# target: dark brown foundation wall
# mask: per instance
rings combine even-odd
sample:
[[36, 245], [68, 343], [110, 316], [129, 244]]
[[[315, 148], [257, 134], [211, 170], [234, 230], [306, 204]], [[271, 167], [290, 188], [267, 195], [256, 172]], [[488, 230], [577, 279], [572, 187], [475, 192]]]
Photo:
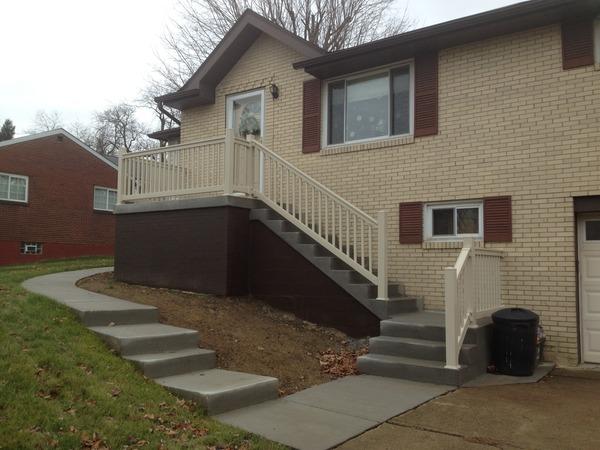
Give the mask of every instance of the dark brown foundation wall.
[[308, 321], [334, 327], [354, 337], [379, 335], [379, 319], [261, 223], [249, 220], [249, 208], [224, 206], [117, 214], [116, 229], [115, 278], [125, 282], [158, 287], [165, 287], [221, 295], [253, 295], [280, 309], [289, 311]]
[[126, 282], [158, 287], [165, 287], [221, 295], [244, 295], [248, 293], [247, 282], [247, 272], [248, 231], [249, 209], [227, 206], [219, 207], [146, 212], [129, 214], [118, 214], [116, 222], [115, 267], [115, 278]]

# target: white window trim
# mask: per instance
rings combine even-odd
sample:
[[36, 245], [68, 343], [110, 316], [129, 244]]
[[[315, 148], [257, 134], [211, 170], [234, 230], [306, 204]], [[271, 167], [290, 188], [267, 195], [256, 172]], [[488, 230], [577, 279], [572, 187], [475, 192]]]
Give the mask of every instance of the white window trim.
[[[93, 209], [96, 211], [107, 211], [112, 212], [115, 210], [113, 209], [109, 209], [108, 206], [108, 193], [111, 191], [117, 194], [117, 189], [110, 188], [102, 186], [94, 186], [93, 193], [93, 199], [92, 197], [93, 203]], [[107, 199], [106, 208], [97, 208], [95, 205], [95, 191], [98, 189], [107, 190]]]
[[226, 118], [226, 128], [233, 128], [233, 115], [231, 114], [233, 110], [233, 101], [251, 97], [256, 95], [260, 95], [261, 99], [261, 110], [260, 119], [261, 123], [260, 138], [263, 138], [265, 135], [265, 122], [264, 118], [265, 112], [265, 100], [264, 89], [255, 89], [257, 90], [248, 91], [240, 93], [228, 95], [226, 97], [226, 106], [225, 110]]
[[[4, 201], [20, 203], [28, 203], [28, 196], [29, 178], [28, 176], [20, 175], [9, 173], [0, 172], [0, 175], [7, 176], [9, 177], [8, 192], [8, 198], [1, 198], [0, 196], [0, 201]], [[25, 200], [11, 199], [10, 196], [10, 179], [12, 178], [25, 179]]]
[[[39, 255], [43, 254], [43, 244], [38, 242], [22, 242], [21, 245], [21, 255]], [[32, 252], [28, 252], [27, 249], [29, 247], [35, 247], [36, 251]], [[37, 251], [39, 248], [39, 252]]]
[[[414, 72], [414, 60], [406, 60], [397, 63], [363, 71], [353, 73], [343, 76], [332, 78], [326, 81], [321, 93], [321, 111], [323, 111], [321, 123], [321, 149], [340, 147], [405, 137], [414, 136], [414, 89], [415, 85]], [[391, 114], [391, 107], [392, 97], [390, 92], [388, 96], [388, 135], [356, 140], [345, 141], [337, 144], [328, 144], [329, 98], [329, 84], [344, 80], [345, 81], [386, 73], [390, 74], [393, 69], [401, 68], [402, 67], [409, 66], [410, 89], [409, 98], [409, 110], [410, 116], [408, 133], [394, 135], [390, 134], [392, 127], [393, 118]], [[346, 124], [346, 117], [344, 114], [344, 131]]]
[[[457, 202], [435, 203], [426, 204], [424, 211], [424, 239], [427, 241], [458, 241], [467, 238], [472, 238], [478, 240], [483, 239], [483, 201], [470, 201], [468, 202]], [[479, 233], [459, 234], [436, 236], [433, 235], [433, 211], [437, 209], [446, 209], [449, 208], [457, 209], [470, 208], [478, 208]], [[455, 212], [454, 217], [454, 229], [457, 230], [457, 216]]]

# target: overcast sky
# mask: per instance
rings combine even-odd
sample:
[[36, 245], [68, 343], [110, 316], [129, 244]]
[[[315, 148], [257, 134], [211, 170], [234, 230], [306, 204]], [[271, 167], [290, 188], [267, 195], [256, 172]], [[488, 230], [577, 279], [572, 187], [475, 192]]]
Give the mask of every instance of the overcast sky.
[[[76, 121], [85, 123], [90, 120], [92, 112], [123, 101], [131, 102], [137, 98], [153, 66], [155, 53], [160, 47], [160, 35], [174, 15], [173, 8], [178, 0], [104, 0], [100, 1], [78, 0], [18, 0], [2, 3], [2, 23], [0, 27], [0, 40], [2, 47], [0, 69], [0, 122], [9, 117], [16, 124], [18, 136], [31, 126], [31, 122], [37, 110], [60, 111], [66, 124]], [[409, 0], [407, 13], [418, 22], [418, 26], [426, 26], [517, 2], [513, 0]], [[404, 0], [397, 0], [403, 6]]]

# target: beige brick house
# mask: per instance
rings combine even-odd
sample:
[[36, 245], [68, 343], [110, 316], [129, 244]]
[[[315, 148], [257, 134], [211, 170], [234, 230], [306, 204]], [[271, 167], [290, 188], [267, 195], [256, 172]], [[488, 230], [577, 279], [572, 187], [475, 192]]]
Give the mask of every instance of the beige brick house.
[[[445, 310], [444, 268], [455, 266], [465, 238], [477, 249], [501, 251], [501, 300], [504, 305], [525, 307], [537, 313], [548, 338], [546, 357], [566, 366], [585, 361], [600, 363], [600, 96], [600, 72], [594, 55], [599, 53], [593, 19], [600, 10], [600, 2], [576, 0], [534, 0], [329, 54], [291, 35], [251, 13], [246, 13], [193, 78], [178, 92], [157, 100], [181, 110], [180, 146], [166, 147], [174, 150], [223, 135], [229, 127], [238, 135], [254, 134], [267, 149], [373, 218], [382, 210], [387, 211], [387, 279], [402, 286], [403, 295], [418, 298], [425, 310]], [[299, 180], [287, 201], [278, 205], [300, 205], [291, 215], [314, 230], [315, 192], [308, 181]], [[334, 206], [331, 218], [341, 237], [340, 252], [354, 244], [352, 260], [360, 260], [353, 216]], [[277, 177], [277, 167], [255, 160], [256, 167]], [[194, 152], [185, 154], [182, 165], [197, 166]], [[185, 197], [204, 196], [211, 190], [198, 189], [196, 196], [188, 189]], [[132, 192], [122, 192], [121, 201], [136, 200]], [[137, 201], [160, 197], [158, 189]]]

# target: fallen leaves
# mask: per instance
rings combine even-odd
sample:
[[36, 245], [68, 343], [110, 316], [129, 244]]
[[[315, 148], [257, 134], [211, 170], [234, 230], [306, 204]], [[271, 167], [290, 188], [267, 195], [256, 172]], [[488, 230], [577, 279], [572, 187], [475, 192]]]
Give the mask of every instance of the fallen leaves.
[[365, 354], [369, 351], [367, 347], [361, 347], [357, 349], [343, 349], [336, 351], [329, 349], [319, 354], [319, 361], [321, 369], [321, 372], [329, 375], [335, 379], [350, 375], [354, 375], [358, 373], [356, 362], [357, 357]]
[[87, 432], [83, 432], [81, 436], [81, 448], [88, 450], [108, 450], [109, 447], [105, 444], [103, 440], [99, 437], [97, 433], [95, 432], [90, 436]]

